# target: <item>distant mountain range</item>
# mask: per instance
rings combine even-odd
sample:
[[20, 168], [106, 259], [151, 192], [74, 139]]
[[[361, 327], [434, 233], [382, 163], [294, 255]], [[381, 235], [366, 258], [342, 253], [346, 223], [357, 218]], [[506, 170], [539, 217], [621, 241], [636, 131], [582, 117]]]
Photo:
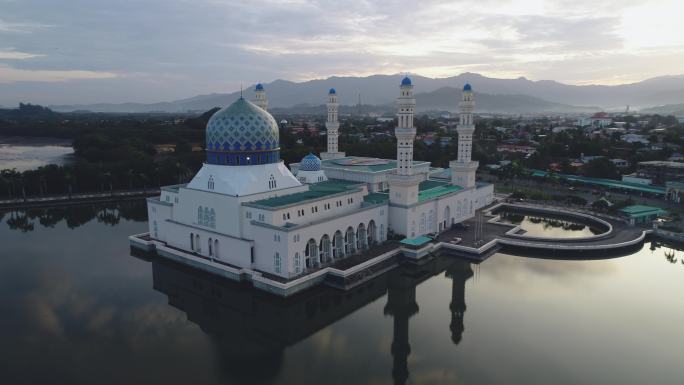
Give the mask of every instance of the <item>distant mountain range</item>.
[[673, 104], [658, 106], [653, 107], [641, 110], [641, 112], [648, 113], [666, 115], [674, 115], [680, 117], [684, 117], [684, 102], [679, 104]]
[[[457, 111], [461, 85], [469, 82], [476, 92], [477, 111], [510, 113], [559, 112], [572, 112], [604, 110], [624, 110], [628, 104], [633, 109], [651, 106], [684, 103], [684, 75], [658, 77], [635, 83], [615, 86], [592, 85], [580, 86], [569, 85], [550, 80], [532, 81], [524, 78], [510, 79], [489, 78], [475, 73], [466, 73], [453, 77], [434, 79], [415, 75], [411, 77], [415, 86], [418, 111], [441, 110]], [[333, 77], [302, 82], [298, 83], [284, 80], [277, 80], [265, 85], [270, 107], [283, 109], [298, 106], [317, 106], [323, 103], [329, 88], [335, 87], [342, 105], [356, 105], [360, 98], [363, 105], [385, 106], [393, 103], [397, 95], [401, 75], [374, 75], [366, 77]], [[135, 103], [76, 105], [51, 105], [52, 110], [64, 112], [82, 110], [97, 112], [173, 112], [204, 111], [217, 106], [224, 106], [239, 97], [240, 92], [225, 94], [207, 94], [174, 101], [148, 104]], [[253, 86], [243, 93], [246, 98], [253, 99]]]

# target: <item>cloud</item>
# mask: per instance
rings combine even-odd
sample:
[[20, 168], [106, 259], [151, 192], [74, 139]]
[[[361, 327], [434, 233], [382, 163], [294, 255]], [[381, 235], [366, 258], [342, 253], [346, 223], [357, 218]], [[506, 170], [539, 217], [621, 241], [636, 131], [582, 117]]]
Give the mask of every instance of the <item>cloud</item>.
[[[487, 76], [525, 76], [533, 80], [552, 79], [576, 84], [595, 83], [621, 83], [673, 73], [684, 66], [681, 57], [684, 52], [684, 24], [677, 22], [679, 2], [672, 0], [535, 0], [526, 1], [494, 0], [427, 0], [419, 2], [406, 0], [367, 1], [295, 0], [124, 0], [115, 2], [100, 0], [67, 0], [58, 3], [41, 0], [3, 2], [3, 14], [0, 20], [0, 40], [22, 53], [41, 52], [42, 57], [22, 57], [21, 77], [43, 78], [42, 72], [26, 73], [22, 71], [59, 71], [44, 73], [46, 78], [108, 80], [108, 101], [153, 101], [186, 97], [195, 94], [235, 90], [243, 81], [302, 80], [338, 75], [410, 72], [434, 77], [451, 76], [463, 71], [477, 72]], [[72, 99], [52, 102], [65, 103], [101, 98], [93, 93], [59, 93], [51, 79], [41, 95]], [[150, 84], [164, 84], [155, 95], [149, 88]], [[112, 74], [137, 74], [138, 81]]]
[[40, 57], [45, 55], [38, 54], [34, 54], [16, 51], [12, 49], [4, 50], [0, 50], [0, 60], [22, 60]]
[[90, 79], [109, 79], [117, 77], [117, 74], [110, 72], [79, 70], [36, 70], [18, 69], [3, 65], [0, 65], [0, 83], [25, 82], [61, 82], [73, 80]]

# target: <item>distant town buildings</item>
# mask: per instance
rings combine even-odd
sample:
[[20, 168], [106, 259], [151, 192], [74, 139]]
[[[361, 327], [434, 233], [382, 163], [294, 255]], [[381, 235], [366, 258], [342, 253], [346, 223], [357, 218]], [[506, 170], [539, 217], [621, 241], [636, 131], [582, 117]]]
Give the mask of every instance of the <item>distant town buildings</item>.
[[504, 144], [498, 144], [496, 147], [497, 152], [508, 153], [517, 153], [528, 154], [530, 155], [536, 153], [536, 148], [530, 145], [516, 144], [502, 143]]
[[647, 178], [652, 180], [654, 184], [664, 185], [667, 181], [676, 181], [684, 179], [684, 163], [667, 161], [644, 161], [637, 164], [636, 176], [642, 178]]

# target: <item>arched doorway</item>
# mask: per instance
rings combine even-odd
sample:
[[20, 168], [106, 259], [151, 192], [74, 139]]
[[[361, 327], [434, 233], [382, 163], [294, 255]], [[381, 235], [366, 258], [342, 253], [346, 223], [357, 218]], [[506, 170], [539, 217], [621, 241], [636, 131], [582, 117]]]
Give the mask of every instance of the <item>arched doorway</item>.
[[314, 239], [310, 239], [307, 243], [305, 250], [305, 265], [307, 269], [313, 268], [318, 265], [318, 247], [317, 243]]
[[353, 228], [349, 226], [345, 233], [345, 255], [347, 256], [353, 254], [355, 251], [355, 233]]
[[340, 230], [336, 231], [333, 237], [333, 257], [336, 258], [342, 258], [344, 255], [344, 239], [342, 234]]
[[294, 258], [294, 266], [295, 274], [297, 274], [301, 273], [301, 256], [299, 252], [296, 252]]
[[371, 246], [375, 245], [376, 241], [377, 241], [376, 234], [376, 225], [373, 219], [369, 222], [368, 229], [368, 233], [367, 237], [368, 241], [368, 245]]
[[322, 263], [326, 263], [331, 261], [332, 257], [331, 248], [331, 241], [328, 235], [326, 233], [321, 239], [319, 246], [319, 252], [320, 258]]
[[367, 243], [367, 233], [365, 225], [362, 223], [358, 225], [357, 232], [357, 249], [360, 251], [367, 249], [368, 244]]

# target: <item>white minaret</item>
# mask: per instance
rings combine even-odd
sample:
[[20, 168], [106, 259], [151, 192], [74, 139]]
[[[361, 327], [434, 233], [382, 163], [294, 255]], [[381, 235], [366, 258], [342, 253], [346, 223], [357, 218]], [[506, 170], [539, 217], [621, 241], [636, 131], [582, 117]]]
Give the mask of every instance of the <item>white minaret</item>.
[[474, 100], [471, 84], [466, 84], [463, 88], [462, 98], [460, 104], [460, 119], [457, 126], [458, 138], [458, 159], [450, 162], [451, 176], [451, 183], [466, 188], [471, 188], [475, 186], [475, 176], [479, 163], [471, 160], [473, 134], [475, 127], [473, 118]]
[[326, 131], [327, 129], [327, 151], [320, 154], [323, 160], [340, 158], [345, 157], [345, 152], [338, 152], [338, 147], [339, 125], [338, 116], [339, 104], [335, 88], [331, 88], [328, 93], [327, 110]]
[[396, 172], [390, 175], [389, 179], [390, 191], [390, 202], [402, 205], [410, 205], [418, 202], [418, 186], [421, 180], [424, 179], [421, 175], [415, 175], [413, 168], [413, 144], [416, 133], [416, 130], [413, 124], [416, 101], [413, 95], [413, 86], [409, 77], [404, 77], [400, 86], [400, 95], [398, 99], [398, 123], [395, 129], [395, 135], [397, 139], [397, 165]]
[[255, 104], [264, 110], [267, 110], [268, 104], [264, 87], [261, 83], [258, 83], [255, 87], [255, 97], [254, 104]]

